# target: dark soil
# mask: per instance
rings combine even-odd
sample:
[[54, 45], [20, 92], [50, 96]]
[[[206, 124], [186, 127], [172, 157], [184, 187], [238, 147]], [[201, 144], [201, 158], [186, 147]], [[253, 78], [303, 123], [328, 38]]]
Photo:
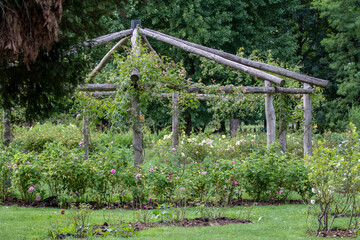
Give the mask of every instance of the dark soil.
[[[157, 227], [171, 226], [188, 227], [198, 227], [215, 226], [219, 226], [231, 224], [238, 224], [251, 223], [251, 221], [250, 220], [246, 220], [224, 217], [217, 217], [219, 218], [211, 219], [206, 218], [184, 219], [184, 220], [177, 222], [172, 222], [152, 223], [148, 223], [134, 222], [128, 223], [129, 227], [131, 227], [136, 231], [141, 231], [148, 228]], [[108, 226], [106, 222], [104, 225], [96, 225], [95, 224], [94, 229], [101, 229], [105, 232]]]
[[[16, 198], [12, 198], [1, 202], [0, 205], [5, 206], [11, 206], [13, 205], [25, 207], [34, 207], [39, 208], [43, 207], [64, 208], [70, 207], [71, 203], [77, 206], [81, 203], [78, 202], [68, 203], [64, 206], [59, 206], [56, 199], [52, 201], [48, 202], [40, 201], [36, 201], [29, 204], [25, 201], [21, 199]], [[259, 201], [248, 199], [236, 199], [231, 202], [228, 206], [232, 207], [233, 206], [250, 206], [254, 205], [261, 206], [273, 206], [287, 204], [302, 204], [305, 203], [301, 200], [285, 200], [287, 201], [276, 199], [272, 199], [264, 201]], [[96, 202], [86, 202], [91, 205], [93, 209], [99, 209], [106, 208], [115, 209], [119, 208], [132, 209], [139, 209], [140, 207], [133, 204], [132, 202], [122, 203], [115, 202], [104, 204]], [[147, 209], [152, 209], [162, 203], [158, 201], [152, 201], [147, 203]], [[188, 203], [188, 206], [196, 206], [196, 203]], [[212, 203], [208, 206], [214, 206]]]
[[[336, 237], [341, 238], [347, 237], [350, 238], [354, 238], [358, 236], [358, 234], [354, 232], [344, 229], [336, 228], [332, 228], [326, 235], [326, 231], [320, 231], [320, 233], [318, 235], [320, 237], [332, 238]], [[317, 236], [315, 235], [317, 235], [317, 232], [312, 232], [309, 234]]]

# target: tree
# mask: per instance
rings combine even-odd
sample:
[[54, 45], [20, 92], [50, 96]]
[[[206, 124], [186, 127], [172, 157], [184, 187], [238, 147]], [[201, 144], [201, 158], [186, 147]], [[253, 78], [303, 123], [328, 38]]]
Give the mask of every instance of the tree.
[[49, 51], [54, 41], [58, 40], [60, 30], [59, 27], [63, 11], [62, 4], [64, 0], [37, 1], [29, 0], [19, 1], [21, 0], [14, 0], [12, 1], [6, 0], [0, 3], [0, 23], [1, 25], [0, 29], [1, 33], [0, 44], [0, 63], [17, 60], [20, 53], [22, 56], [22, 61], [27, 65], [35, 61], [41, 48], [45, 48]]
[[329, 54], [331, 61], [330, 67], [337, 72], [336, 76], [337, 78], [338, 88], [337, 92], [341, 97], [335, 99], [328, 104], [336, 108], [328, 109], [332, 112], [328, 116], [331, 120], [333, 129], [334, 128], [344, 127], [348, 110], [353, 106], [359, 105], [360, 95], [360, 2], [357, 0], [350, 0], [346, 1], [338, 0], [316, 0], [312, 2], [316, 9], [320, 11], [320, 17], [327, 20], [329, 26], [326, 37], [321, 42], [321, 43]]
[[[23, 106], [26, 110], [26, 120], [30, 122], [35, 119], [48, 115], [57, 105], [69, 96], [77, 85], [84, 80], [88, 67], [89, 60], [84, 53], [84, 47], [80, 43], [85, 40], [108, 32], [102, 27], [101, 17], [112, 12], [115, 8], [114, 2], [107, 0], [93, 0], [89, 1], [73, 0], [62, 1], [57, 0], [47, 1], [17, 1], [6, 1], [0, 5], [4, 17], [2, 18], [4, 34], [0, 41], [0, 47], [13, 46], [7, 51], [1, 51], [3, 63], [18, 59], [18, 64], [14, 67], [0, 69], [0, 87], [1, 105], [6, 109], [16, 106]], [[13, 18], [9, 17], [9, 13], [16, 13]], [[6, 25], [12, 21], [15, 25]], [[20, 22], [21, 28], [16, 28]]]

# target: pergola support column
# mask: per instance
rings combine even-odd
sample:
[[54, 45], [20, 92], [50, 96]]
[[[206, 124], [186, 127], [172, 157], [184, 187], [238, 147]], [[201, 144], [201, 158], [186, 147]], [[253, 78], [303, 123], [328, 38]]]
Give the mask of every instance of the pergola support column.
[[[276, 135], [276, 123], [275, 110], [273, 104], [273, 98], [272, 94], [267, 93], [265, 99], [265, 108], [267, 127], [267, 146], [270, 146], [274, 141], [275, 143]], [[272, 84], [268, 81], [265, 81], [265, 87], [271, 87]]]
[[89, 117], [88, 113], [86, 109], [84, 109], [83, 112], [83, 138], [84, 146], [85, 150], [84, 159], [87, 160], [89, 156], [89, 150], [90, 138], [89, 121]]
[[179, 103], [178, 99], [179, 95], [178, 93], [172, 95], [172, 147], [177, 149], [179, 145]]
[[[304, 107], [304, 156], [308, 155], [311, 156], [313, 155], [312, 148], [312, 122], [311, 95], [309, 94], [305, 94], [303, 95]], [[304, 89], [311, 89], [311, 85], [306, 83], [304, 83]]]
[[[131, 85], [134, 89], [135, 93], [131, 95], [131, 112], [133, 123], [132, 130], [132, 134], [133, 138], [132, 141], [134, 150], [133, 157], [134, 162], [134, 166], [137, 166], [143, 163], [143, 151], [144, 147], [142, 129], [141, 123], [140, 114], [139, 100], [137, 96], [138, 87], [139, 73], [139, 69], [135, 68], [131, 74]], [[141, 52], [139, 40], [138, 28], [136, 27], [141, 27], [141, 22], [137, 20], [133, 20], [131, 24], [133, 30], [133, 34], [131, 38], [132, 48], [132, 53], [135, 58], [139, 57]]]

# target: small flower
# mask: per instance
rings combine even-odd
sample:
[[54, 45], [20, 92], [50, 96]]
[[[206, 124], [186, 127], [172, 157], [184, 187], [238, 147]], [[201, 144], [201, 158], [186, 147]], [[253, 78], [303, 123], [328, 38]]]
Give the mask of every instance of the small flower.
[[17, 164], [14, 164], [14, 167], [17, 167]]
[[36, 196], [36, 201], [40, 201], [41, 200], [41, 196]]
[[97, 137], [100, 135], [96, 134], [96, 138]]
[[28, 162], [27, 160], [27, 164], [30, 164], [29, 160]]
[[312, 199], [310, 202], [311, 204], [315, 204], [315, 200]]
[[147, 207], [145, 206], [142, 207], [145, 209], [147, 209]]
[[75, 160], [78, 160], [78, 157], [74, 157]]
[[154, 172], [154, 169], [152, 168], [148, 171], [153, 172]]
[[208, 173], [204, 171], [204, 172], [201, 173], [204, 175], [206, 175]]
[[234, 164], [237, 162], [233, 161], [230, 163]]
[[150, 196], [149, 200], [151, 201], [152, 199]]
[[82, 114], [77, 114], [76, 116], [78, 119], [81, 115]]
[[83, 143], [84, 142], [79, 142], [79, 146], [81, 147]]
[[62, 215], [65, 214], [65, 210], [62, 210], [61, 213]]
[[117, 171], [115, 169], [111, 169], [111, 173], [113, 174]]
[[5, 164], [9, 166], [12, 165], [8, 162]]
[[239, 185], [239, 181], [237, 180], [235, 180], [234, 183], [234, 185], [237, 185], [235, 186]]
[[26, 128], [29, 129], [31, 127], [27, 126]]
[[281, 190], [280, 189], [279, 194], [282, 194], [283, 192], [283, 190]]
[[31, 186], [29, 189], [29, 191], [33, 191], [34, 189], [35, 188]]
[[315, 193], [316, 193], [316, 189], [314, 188], [312, 188], [312, 192]]
[[139, 178], [141, 177], [141, 174], [137, 174], [136, 177]]
[[182, 155], [180, 156], [185, 157], [185, 154], [183, 153], [180, 154]]
[[175, 152], [176, 150], [176, 148], [172, 148], [172, 152]]
[[300, 106], [297, 108], [301, 109], [302, 107], [302, 105], [298, 105]]
[[222, 135], [222, 138], [225, 139], [226, 137], [226, 135]]
[[110, 144], [111, 145], [115, 142], [111, 141]]
[[158, 169], [158, 167], [155, 167], [155, 169]]
[[184, 187], [179, 188], [182, 190], [183, 190], [186, 188]]

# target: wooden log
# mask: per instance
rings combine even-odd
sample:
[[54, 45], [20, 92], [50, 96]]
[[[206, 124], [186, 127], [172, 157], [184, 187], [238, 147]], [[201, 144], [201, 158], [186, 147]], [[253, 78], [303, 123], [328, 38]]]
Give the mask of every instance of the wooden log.
[[92, 71], [87, 78], [87, 81], [91, 81], [105, 66], [106, 64], [112, 56], [114, 52], [118, 50], [121, 46], [125, 45], [128, 40], [128, 38], [122, 38], [118, 43], [114, 45], [110, 51], [103, 57], [99, 63]]
[[283, 79], [280, 78], [254, 68], [250, 67], [244, 65], [224, 58], [217, 55], [188, 45], [181, 42], [147, 30], [142, 28], [142, 34], [155, 39], [169, 44], [180, 48], [186, 51], [209, 59], [222, 64], [241, 71], [245, 73], [249, 74], [264, 80], [267, 80], [276, 84], [281, 85], [285, 83]]
[[235, 119], [231, 118], [230, 121], [230, 132], [232, 137], [236, 137], [240, 124], [240, 119]]
[[[308, 155], [311, 156], [313, 155], [312, 146], [312, 121], [311, 102], [311, 96], [307, 94], [304, 94], [303, 98], [304, 108], [304, 156]], [[312, 86], [308, 84], [304, 84], [304, 89], [310, 89], [311, 87]]]
[[178, 148], [179, 144], [179, 107], [179, 103], [178, 99], [179, 95], [178, 93], [172, 95], [172, 147], [176, 149]]
[[124, 37], [131, 35], [133, 31], [132, 29], [128, 29], [126, 30], [121, 31], [113, 33], [112, 33], [98, 37], [88, 41], [83, 42], [83, 45], [86, 46], [92, 47], [95, 46], [100, 45], [111, 42], [112, 41], [117, 40]]
[[4, 110], [3, 125], [3, 132], [4, 148], [9, 146], [11, 142], [11, 109], [9, 108]]
[[174, 37], [149, 29], [145, 28], [145, 29], [154, 33], [162, 35], [168, 37], [186, 44], [190, 46], [195, 47], [200, 49], [217, 55], [232, 61], [240, 63], [245, 65], [251, 67], [273, 73], [293, 79], [304, 83], [308, 83], [314, 85], [322, 87], [327, 87], [329, 81], [322, 79], [313, 77], [298, 73], [285, 69], [267, 64], [255, 61], [240, 57], [236, 55], [225, 52], [211, 48], [207, 47], [191, 42], [187, 41]]
[[[132, 135], [133, 137], [132, 142], [134, 150], [133, 157], [134, 162], [134, 166], [137, 166], [143, 163], [143, 151], [144, 147], [142, 129], [140, 115], [139, 99], [137, 97], [135, 93], [130, 96], [131, 100], [131, 112], [133, 124], [132, 127]], [[133, 34], [131, 38], [132, 48], [132, 53], [135, 58], [140, 56], [141, 51], [140, 46], [138, 39], [138, 28], [133, 29]], [[135, 91], [138, 91], [139, 69], [135, 68], [131, 74], [131, 84]]]
[[[270, 93], [291, 94], [310, 94], [316, 91], [313, 89], [294, 88], [272, 87], [257, 87], [243, 86], [239, 87], [233, 86], [221, 86], [218, 91], [225, 93], [232, 93], [235, 91], [240, 89], [244, 94], [259, 93]], [[120, 85], [114, 84], [87, 84], [78, 86], [78, 90], [86, 92], [103, 91], [114, 91]], [[185, 89], [189, 93], [193, 93], [204, 92], [203, 87], [199, 86], [192, 86], [188, 87], [182, 86], [173, 86], [169, 85], [171, 86], [166, 86], [170, 89], [180, 89], [178, 90]], [[138, 76], [135, 71], [132, 75], [134, 77]], [[139, 86], [145, 88], [148, 86]]]
[[[218, 97], [220, 96], [213, 94], [196, 94], [195, 97], [197, 100], [202, 101], [206, 101], [216, 99], [220, 98]], [[165, 99], [169, 99], [172, 95], [173, 94], [165, 93], [156, 93], [152, 94], [153, 97], [157, 97]], [[243, 101], [243, 98], [235, 97], [235, 101], [240, 102], [238, 101]], [[223, 99], [226, 99], [226, 96], [222, 96]]]
[[84, 109], [83, 112], [83, 141], [85, 150], [84, 159], [87, 160], [89, 156], [89, 152], [90, 138], [89, 121], [89, 117], [88, 113], [86, 109]]
[[[267, 127], [267, 146], [270, 146], [274, 141], [275, 143], [276, 135], [276, 121], [275, 112], [273, 104], [273, 98], [272, 94], [268, 93], [267, 92], [265, 99], [265, 108]], [[265, 81], [265, 87], [271, 87], [271, 83], [267, 81]]]
[[282, 152], [286, 152], [286, 145], [287, 139], [286, 137], [287, 133], [287, 128], [285, 124], [285, 127], [283, 122], [282, 124], [280, 120], [279, 123], [280, 121], [279, 126], [279, 139], [280, 147]]
[[104, 91], [114, 91], [120, 86], [117, 84], [87, 84], [85, 85], [79, 85], [78, 88], [79, 91], [89, 92]]
[[[157, 59], [160, 63], [164, 63], [160, 56], [158, 54], [155, 50], [151, 45], [146, 36], [145, 35], [141, 35], [142, 38], [146, 44], [147, 47], [152, 54], [156, 55]], [[167, 71], [166, 69], [163, 70]]]

